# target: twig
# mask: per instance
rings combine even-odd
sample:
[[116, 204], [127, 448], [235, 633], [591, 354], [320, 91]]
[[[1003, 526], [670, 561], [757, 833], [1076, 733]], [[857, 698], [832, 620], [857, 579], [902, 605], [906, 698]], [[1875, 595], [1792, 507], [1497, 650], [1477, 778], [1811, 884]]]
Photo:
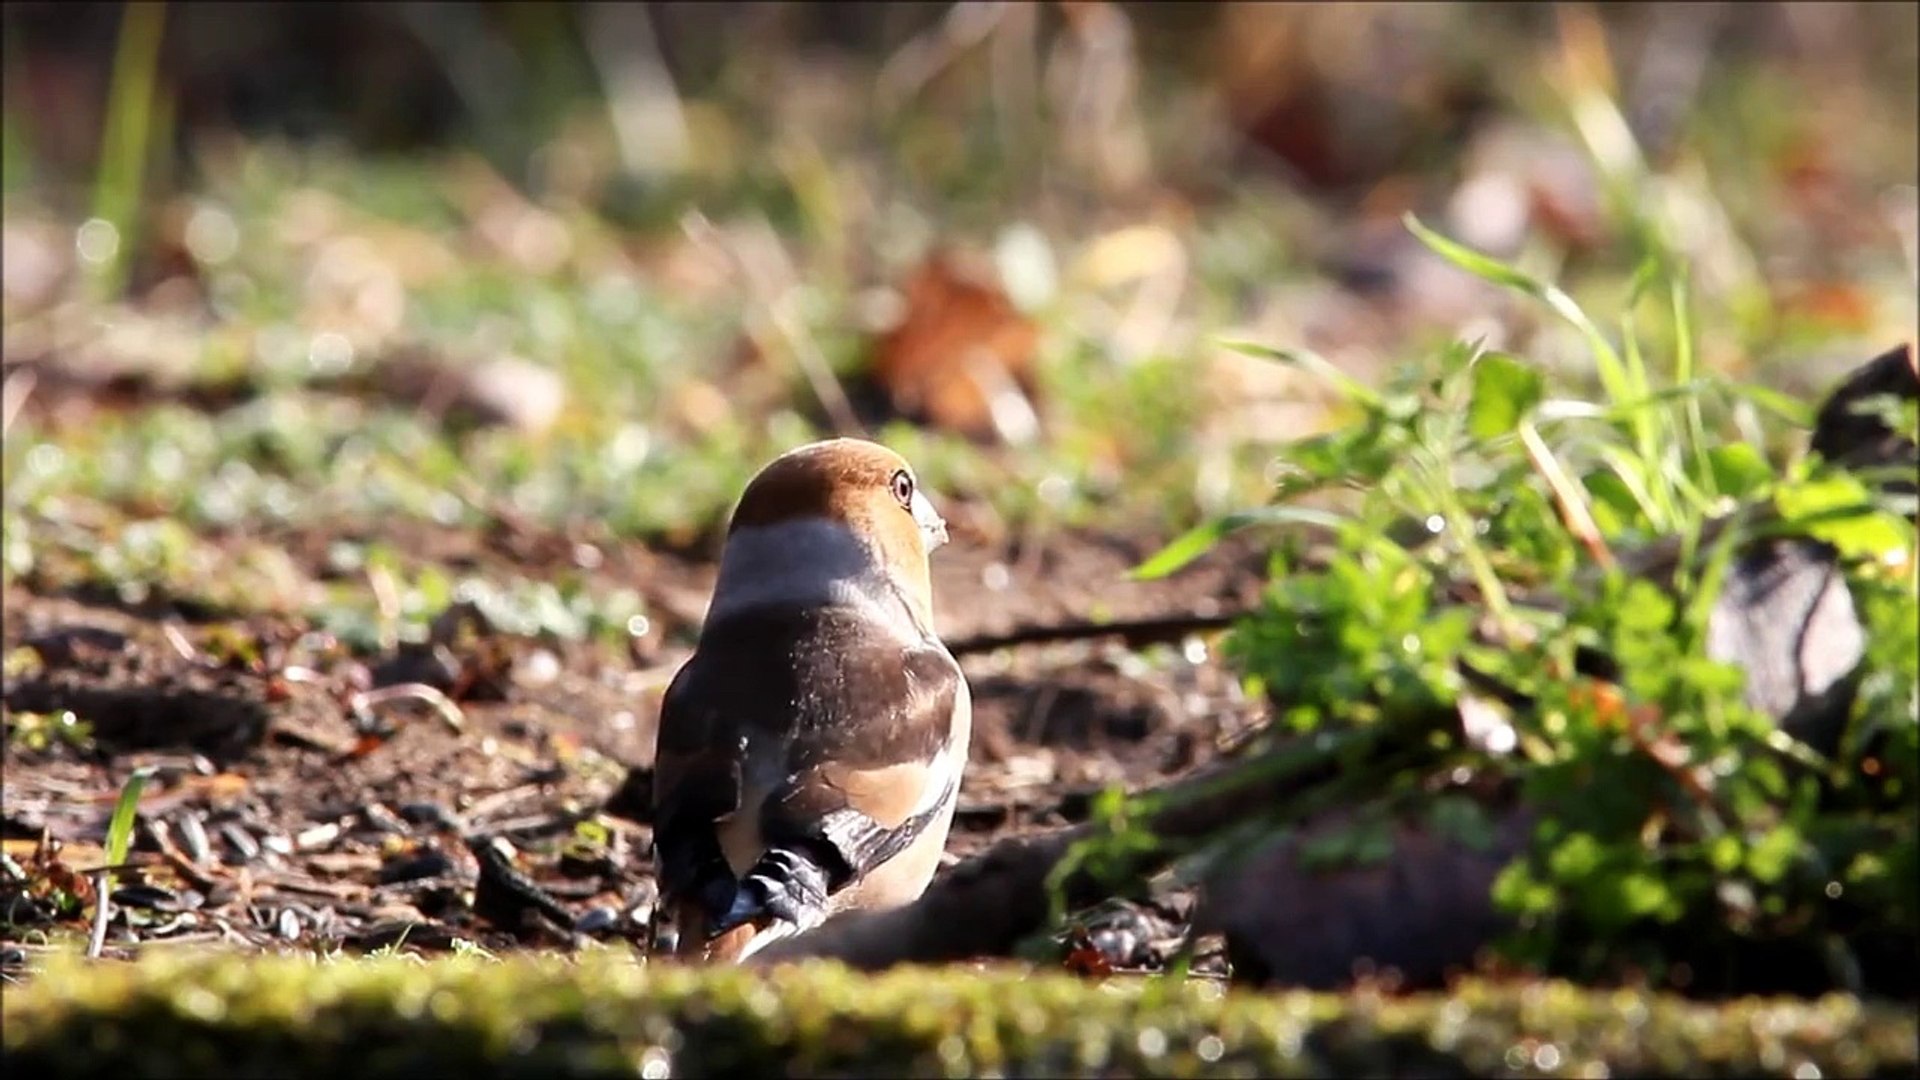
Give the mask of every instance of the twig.
[[[781, 337], [786, 351], [801, 370], [838, 432], [850, 435], [864, 430], [828, 362], [808, 333], [795, 322], [787, 300], [791, 288], [777, 288], [761, 271], [755, 260], [747, 258], [703, 214], [693, 211], [682, 217], [682, 226], [691, 239], [723, 254], [736, 269], [750, 292], [753, 303], [765, 312], [764, 318]], [[761, 333], [753, 333], [759, 321], [749, 317], [749, 331], [764, 351], [769, 351]], [[769, 236], [769, 246], [778, 251], [779, 239]]]
[[367, 567], [366, 572], [369, 587], [375, 597], [379, 616], [379, 638], [382, 649], [391, 649], [397, 641], [398, 633], [395, 625], [400, 615], [400, 602], [398, 592], [391, 573], [383, 566], [376, 564]]
[[[1020, 941], [1044, 927], [1053, 914], [1048, 883], [1063, 870], [1078, 842], [1097, 835], [1097, 826], [1085, 825], [1037, 837], [1019, 837], [998, 843], [936, 882], [914, 903], [887, 911], [845, 915], [757, 953], [749, 963], [772, 963], [809, 957], [828, 957], [872, 971], [903, 962], [938, 962], [1010, 954]], [[1378, 774], [1377, 769], [1356, 767], [1352, 755], [1389, 754], [1392, 760], [1368, 759], [1376, 766], [1405, 768], [1410, 748], [1426, 747], [1426, 735], [1452, 720], [1451, 712], [1442, 711], [1375, 723], [1324, 744], [1314, 741], [1247, 762], [1231, 762], [1142, 796], [1143, 828], [1155, 843], [1128, 855], [1123, 868], [1097, 875], [1075, 870], [1066, 874], [1061, 889], [1069, 910], [1088, 906], [1110, 894], [1116, 878], [1138, 880], [1160, 869], [1221, 829], [1286, 808], [1304, 811], [1327, 801], [1330, 782], [1345, 790]]]
[[474, 826], [474, 834], [487, 837], [517, 835], [551, 835], [567, 831], [592, 816], [590, 812], [569, 812], [559, 814], [545, 813], [529, 815]]
[[356, 743], [350, 741], [336, 740], [297, 721], [286, 715], [276, 715], [269, 721], [268, 734], [333, 756], [343, 756], [353, 754]]
[[279, 893], [293, 893], [320, 898], [336, 902], [362, 900], [374, 893], [373, 887], [357, 882], [330, 883], [314, 879], [304, 879], [281, 873], [261, 873], [256, 879], [256, 883], [265, 888], [255, 896], [256, 902], [284, 901]]
[[517, 784], [494, 792], [475, 801], [461, 817], [466, 828], [477, 829], [483, 828], [480, 824], [491, 814], [531, 796], [539, 794], [546, 786], [548, 782], [536, 780]]
[[86, 955], [87, 959], [98, 959], [102, 953], [107, 933], [110, 914], [109, 894], [111, 882], [111, 871], [102, 869], [91, 875], [96, 895], [96, 905]]
[[884, 61], [875, 79], [874, 96], [883, 115], [894, 116], [937, 75], [952, 64], [966, 51], [986, 41], [1019, 4], [962, 2], [953, 6], [939, 25], [912, 38]]
[[196, 663], [198, 659], [198, 652], [176, 623], [170, 620], [162, 623], [161, 629], [166, 641], [183, 660], [189, 663]]
[[682, 170], [690, 156], [691, 139], [682, 104], [672, 75], [659, 52], [648, 8], [637, 5], [604, 4], [587, 6], [585, 48], [607, 89], [604, 98], [623, 168], [635, 176], [654, 177]]
[[11, 428], [13, 422], [31, 395], [37, 383], [37, 377], [31, 368], [23, 366], [16, 368], [5, 380], [4, 386], [0, 386], [0, 439], [4, 438]]
[[1616, 567], [1613, 555], [1591, 514], [1582, 491], [1567, 475], [1557, 459], [1530, 422], [1519, 425], [1519, 435], [1531, 460], [1549, 486], [1560, 509], [1565, 526], [1586, 548], [1597, 564], [1608, 571]]
[[431, 706], [455, 733], [463, 733], [465, 729], [464, 715], [458, 705], [439, 690], [427, 684], [414, 682], [399, 684], [375, 690], [357, 692], [351, 699], [351, 708], [357, 712], [367, 711], [376, 706], [399, 700], [419, 700]]
[[1119, 636], [1130, 645], [1177, 640], [1189, 633], [1227, 628], [1254, 611], [1249, 607], [1212, 615], [1183, 614], [1123, 620], [1072, 620], [1055, 624], [1022, 626], [1000, 634], [984, 634], [949, 640], [948, 648], [956, 656], [988, 652], [1007, 647], [1053, 642]]
[[174, 842], [171, 828], [165, 818], [153, 818], [147, 822], [148, 830], [159, 848], [161, 856], [169, 867], [195, 888], [208, 894], [220, 883], [218, 878], [207, 872], [197, 861]]

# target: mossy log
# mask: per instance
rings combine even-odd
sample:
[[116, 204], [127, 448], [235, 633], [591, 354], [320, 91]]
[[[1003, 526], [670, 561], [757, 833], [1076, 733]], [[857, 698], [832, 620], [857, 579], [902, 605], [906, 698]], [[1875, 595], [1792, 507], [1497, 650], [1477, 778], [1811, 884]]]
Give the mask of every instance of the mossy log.
[[24, 1076], [375, 1077], [544, 1075], [707, 1076], [1221, 1075], [1911, 1076], [1920, 1064], [1910, 1010], [1838, 996], [1798, 1002], [1749, 1000], [1711, 1005], [1631, 992], [1582, 990], [1565, 984], [1459, 984], [1446, 994], [1385, 998], [1376, 995], [1264, 994], [1194, 982], [1116, 979], [1105, 984], [1015, 970], [901, 968], [875, 977], [820, 962], [764, 970], [645, 965], [624, 954], [417, 961], [402, 957], [326, 960], [162, 953], [129, 965], [60, 958], [5, 996], [4, 1044], [10, 1073]]

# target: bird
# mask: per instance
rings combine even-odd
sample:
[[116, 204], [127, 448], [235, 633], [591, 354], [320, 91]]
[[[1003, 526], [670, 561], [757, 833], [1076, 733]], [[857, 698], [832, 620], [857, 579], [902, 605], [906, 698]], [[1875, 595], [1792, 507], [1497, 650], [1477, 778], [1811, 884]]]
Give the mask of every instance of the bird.
[[767, 464], [748, 482], [729, 520], [713, 594], [693, 652], [667, 687], [657, 730], [653, 788], [654, 857], [660, 903], [676, 934], [660, 951], [697, 962], [740, 962], [843, 911], [884, 909], [908, 904], [923, 894], [942, 858], [970, 745], [971, 696], [964, 674], [934, 628], [929, 555], [949, 540], [947, 526], [901, 455], [865, 439], [834, 438], [788, 450]]

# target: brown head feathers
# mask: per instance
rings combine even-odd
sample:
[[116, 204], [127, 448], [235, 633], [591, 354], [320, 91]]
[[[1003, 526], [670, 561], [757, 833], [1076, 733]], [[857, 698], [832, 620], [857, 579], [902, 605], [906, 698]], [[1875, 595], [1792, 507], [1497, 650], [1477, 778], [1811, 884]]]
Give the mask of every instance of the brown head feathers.
[[927, 559], [932, 549], [946, 540], [946, 526], [923, 493], [909, 464], [899, 455], [881, 444], [854, 438], [835, 438], [802, 446], [779, 456], [759, 471], [743, 493], [727, 530], [730, 538], [747, 529], [763, 529], [801, 521], [826, 521], [841, 525], [867, 544], [878, 562], [917, 595], [931, 598]]

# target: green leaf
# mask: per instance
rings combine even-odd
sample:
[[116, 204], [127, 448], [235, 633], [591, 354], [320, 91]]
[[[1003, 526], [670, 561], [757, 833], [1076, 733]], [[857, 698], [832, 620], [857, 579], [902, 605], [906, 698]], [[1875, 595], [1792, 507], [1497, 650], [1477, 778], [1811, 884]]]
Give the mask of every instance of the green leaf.
[[1549, 858], [1549, 867], [1556, 878], [1563, 880], [1579, 880], [1591, 876], [1600, 866], [1602, 853], [1598, 841], [1590, 834], [1582, 832], [1570, 835], [1556, 847]]
[[1358, 865], [1376, 865], [1391, 859], [1396, 850], [1392, 830], [1385, 820], [1370, 820], [1360, 827], [1353, 838], [1352, 859]]
[[1559, 291], [1518, 270], [1430, 230], [1410, 212], [1403, 217], [1404, 225], [1427, 247], [1459, 268], [1495, 284], [1514, 289], [1544, 299], [1549, 291]]
[[1151, 580], [1163, 577], [1181, 568], [1209, 550], [1225, 536], [1242, 528], [1260, 524], [1296, 524], [1317, 526], [1345, 533], [1354, 528], [1353, 523], [1333, 513], [1308, 508], [1278, 506], [1228, 514], [1198, 526], [1172, 541], [1134, 569], [1129, 576], [1136, 580]]
[[1354, 826], [1338, 828], [1306, 840], [1299, 846], [1298, 857], [1303, 868], [1318, 870], [1332, 869], [1346, 865], [1353, 861], [1357, 846]]
[[1435, 798], [1429, 809], [1428, 822], [1435, 830], [1476, 851], [1491, 851], [1496, 840], [1493, 826], [1484, 808], [1473, 798], [1455, 795], [1443, 795]]
[[1831, 544], [1845, 557], [1877, 559], [1892, 551], [1903, 549], [1912, 543], [1911, 526], [1874, 505], [1871, 494], [1858, 478], [1844, 473], [1834, 473], [1776, 488], [1773, 502], [1786, 527]]
[[1617, 402], [1639, 398], [1620, 357], [1588, 316], [1566, 292], [1431, 231], [1410, 212], [1403, 216], [1403, 224], [1431, 250], [1458, 267], [1493, 283], [1518, 290], [1543, 302], [1564, 320], [1583, 333], [1593, 354], [1597, 373], [1609, 396]]
[[1775, 493], [1774, 504], [1781, 515], [1790, 522], [1835, 509], [1845, 509], [1864, 505], [1870, 500], [1865, 487], [1855, 478], [1845, 473], [1835, 472], [1781, 486]]
[[1386, 419], [1385, 412], [1374, 412], [1362, 424], [1321, 435], [1312, 436], [1286, 444], [1277, 463], [1284, 471], [1275, 482], [1274, 502], [1284, 502], [1336, 482], [1352, 484], [1376, 483], [1401, 462], [1406, 439], [1404, 429]]
[[1710, 447], [1706, 454], [1716, 487], [1722, 494], [1739, 499], [1753, 497], [1773, 479], [1774, 471], [1759, 450], [1747, 443], [1738, 442]]
[[1671, 897], [1671, 890], [1661, 878], [1651, 873], [1639, 871], [1625, 874], [1618, 879], [1617, 890], [1620, 914], [1628, 918], [1640, 918], [1655, 914], [1668, 905]]
[[155, 771], [154, 766], [141, 766], [131, 774], [121, 792], [110, 820], [106, 841], [106, 857], [108, 865], [118, 865], [124, 862], [130, 842], [139, 800], [145, 785]]
[[1749, 848], [1747, 854], [1747, 868], [1754, 878], [1763, 883], [1772, 883], [1780, 879], [1801, 849], [1802, 839], [1798, 831], [1790, 826], [1782, 825], [1772, 830]]
[[1748, 400], [1753, 404], [1797, 427], [1805, 429], [1813, 427], [1815, 408], [1803, 401], [1767, 387], [1746, 383], [1728, 382], [1722, 384], [1722, 388]]
[[124, 288], [126, 274], [135, 251], [152, 144], [156, 140], [164, 113], [164, 85], [157, 79], [165, 19], [164, 6], [159, 4], [137, 4], [125, 6], [112, 71], [93, 199], [93, 217], [111, 223], [120, 241], [97, 278], [104, 296], [115, 296]]
[[1739, 868], [1742, 860], [1742, 849], [1739, 840], [1731, 835], [1723, 834], [1714, 838], [1707, 846], [1709, 860], [1714, 869], [1722, 874], [1731, 873]]
[[1333, 363], [1309, 351], [1284, 349], [1248, 342], [1222, 340], [1221, 346], [1246, 355], [1303, 368], [1314, 373], [1335, 386], [1347, 397], [1370, 407], [1381, 407], [1383, 399], [1374, 389], [1348, 375]]
[[1618, 615], [1618, 625], [1625, 631], [1662, 632], [1671, 626], [1676, 609], [1674, 599], [1668, 591], [1645, 579], [1634, 579], [1627, 584]]
[[1604, 535], [1614, 536], [1630, 524], [1639, 527], [1646, 527], [1644, 509], [1633, 492], [1616, 472], [1602, 469], [1592, 471], [1582, 477], [1582, 484], [1591, 500], [1591, 508]]
[[1524, 861], [1517, 861], [1505, 867], [1496, 878], [1491, 894], [1497, 905], [1504, 910], [1524, 915], [1549, 911], [1555, 906], [1555, 893], [1552, 887], [1534, 877]]
[[1472, 395], [1468, 415], [1468, 428], [1475, 439], [1485, 440], [1512, 433], [1543, 397], [1543, 381], [1537, 370], [1506, 354], [1492, 353], [1482, 356], [1473, 367]]

